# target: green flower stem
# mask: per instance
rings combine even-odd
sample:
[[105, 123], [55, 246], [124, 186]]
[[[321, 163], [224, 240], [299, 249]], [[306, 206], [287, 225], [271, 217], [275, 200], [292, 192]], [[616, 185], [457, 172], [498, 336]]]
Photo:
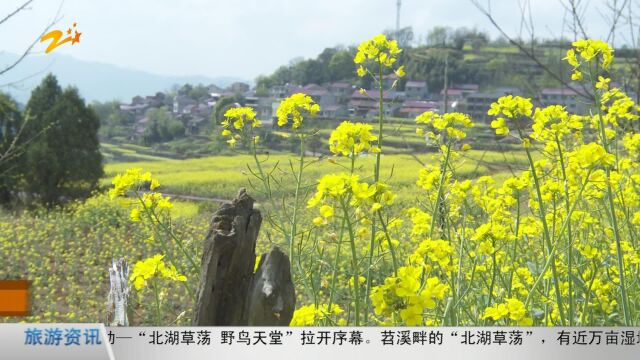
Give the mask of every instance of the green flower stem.
[[460, 240], [458, 256], [458, 262], [457, 277], [455, 283], [456, 285], [454, 289], [452, 286], [453, 294], [453, 309], [454, 315], [456, 322], [450, 325], [457, 326], [458, 324], [458, 310], [457, 306], [459, 302], [461, 297], [463, 274], [462, 275], [463, 257], [466, 238], [466, 211], [463, 210], [462, 213], [461, 236]]
[[387, 228], [387, 224], [383, 220], [381, 212], [378, 209], [377, 213], [386, 238], [392, 258], [392, 264], [393, 268], [394, 276], [397, 276], [398, 263], [396, 257], [395, 250], [393, 247], [391, 239]]
[[298, 172], [296, 178], [296, 184], [294, 196], [293, 207], [293, 212], [291, 222], [289, 240], [289, 255], [291, 259], [293, 259], [294, 251], [294, 245], [296, 234], [297, 227], [298, 205], [300, 190], [302, 179], [302, 175], [304, 167], [305, 147], [304, 135], [300, 134], [300, 154]]
[[158, 289], [158, 285], [156, 280], [153, 280], [153, 286], [155, 300], [156, 320], [156, 326], [160, 326], [161, 324], [161, 313], [160, 308], [161, 310], [159, 295]]
[[[343, 217], [341, 222], [340, 229], [340, 234], [338, 239], [338, 243], [336, 251], [336, 256], [334, 262], [331, 283], [330, 288], [330, 292], [328, 306], [330, 310], [333, 303], [335, 285], [339, 268], [339, 263], [341, 251], [342, 242], [344, 234], [345, 224], [346, 219]], [[350, 171], [350, 175], [353, 175], [355, 168], [355, 146], [353, 146], [351, 154]], [[367, 276], [366, 291], [366, 300], [369, 296], [370, 287], [371, 261], [370, 257], [369, 267], [369, 271]], [[365, 309], [364, 316], [366, 324], [368, 314], [366, 306]]]
[[335, 259], [334, 260], [330, 289], [328, 304], [328, 309], [331, 309], [333, 302], [335, 290], [335, 286], [338, 274], [339, 267], [339, 263], [341, 251], [341, 247], [344, 233], [345, 223], [345, 218], [343, 218], [340, 228], [340, 233], [337, 246]]
[[251, 154], [254, 159], [256, 166], [258, 170], [259, 176], [263, 184], [265, 193], [272, 204], [272, 205], [276, 205], [273, 202], [273, 198], [271, 190], [271, 186], [270, 186], [268, 177], [265, 174], [261, 164], [257, 156], [257, 144], [254, 138], [253, 145], [251, 150]]
[[[573, 240], [571, 224], [571, 220], [569, 216], [566, 220], [567, 222], [567, 261], [568, 273], [569, 311], [568, 318], [570, 327], [574, 325], [574, 305], [573, 282], [572, 276], [573, 272]], [[562, 172], [565, 196], [565, 206], [567, 213], [570, 208], [569, 191], [563, 152], [558, 134], [556, 134], [555, 138], [558, 149], [561, 168]]]
[[438, 185], [437, 197], [432, 214], [430, 233], [429, 237], [433, 240], [433, 236], [436, 223], [435, 223], [438, 216], [438, 212], [440, 208], [440, 203], [443, 196], [444, 188], [444, 183], [446, 179], [446, 172], [449, 164], [451, 151], [452, 141], [448, 141], [446, 148], [445, 159], [441, 169], [441, 174]]
[[[281, 231], [289, 248], [289, 257], [292, 264], [296, 264], [295, 269], [297, 269], [304, 281], [306, 278], [304, 270], [299, 261], [294, 261], [293, 255], [294, 255], [295, 242], [294, 241], [297, 230], [297, 225], [298, 205], [302, 178], [302, 174], [304, 167], [304, 157], [305, 153], [304, 136], [300, 135], [301, 144], [300, 145], [300, 157], [298, 171], [296, 178], [296, 185], [293, 214], [291, 222], [289, 224], [289, 231], [288, 231], [284, 220], [281, 216], [277, 216]], [[251, 152], [257, 167], [260, 179], [263, 184], [265, 193], [269, 202], [273, 209], [277, 208], [270, 185], [269, 176], [265, 173], [257, 156], [257, 144], [254, 139]], [[313, 291], [313, 287], [306, 287], [310, 297], [316, 298], [317, 294]], [[311, 285], [311, 280], [308, 281]]]
[[[546, 219], [546, 213], [540, 187], [540, 184], [530, 150], [525, 145], [525, 151], [530, 165], [532, 177], [533, 177], [538, 202], [539, 214], [540, 219], [543, 225], [543, 237], [546, 245], [552, 272], [557, 305], [560, 316], [562, 326], [566, 324], [562, 298], [559, 286], [559, 280], [554, 259], [555, 255], [553, 249], [555, 249], [550, 236], [548, 226]], [[518, 131], [521, 139], [525, 138], [519, 126]], [[568, 215], [570, 219], [570, 214], [568, 214]]]
[[[381, 157], [383, 141], [384, 113], [384, 104], [383, 69], [383, 65], [378, 56], [378, 79], [379, 103], [378, 126], [377, 143], [378, 151], [376, 154], [376, 159], [374, 171], [374, 179], [375, 183], [379, 182], [380, 177]], [[376, 218], [374, 217], [371, 221], [371, 234], [368, 258], [366, 288], [366, 302], [368, 302], [370, 296], [373, 258], [373, 254], [375, 246], [376, 236]], [[369, 307], [365, 305], [364, 314], [364, 322], [367, 323], [369, 316]]]
[[[520, 225], [521, 209], [519, 193], [516, 199], [517, 206], [516, 215], [515, 233], [515, 237], [513, 245], [512, 256], [512, 261], [514, 265], [516, 264], [517, 254], [517, 243]], [[511, 297], [512, 291], [514, 268], [510, 274], [509, 278], [508, 289], [508, 297]]]
[[[485, 308], [491, 306], [493, 299], [493, 292], [497, 274], [497, 264], [496, 255], [495, 244], [495, 240], [492, 240], [492, 247], [494, 247], [494, 251], [492, 253], [492, 275], [490, 284], [488, 297], [487, 301], [485, 305]], [[486, 325], [487, 318], [485, 321], [484, 325]]]
[[[155, 212], [147, 206], [140, 196], [139, 192], [135, 191], [136, 198], [143, 208], [143, 210], [148, 219], [151, 224], [155, 222], [159, 224], [163, 229], [178, 245], [180, 249], [190, 262], [192, 268], [192, 272], [199, 273], [199, 269], [190, 254], [186, 252], [186, 250], [183, 246], [182, 241], [175, 236], [171, 230], [167, 228], [165, 224], [162, 223]], [[196, 296], [194, 291], [189, 284], [189, 282], [184, 282], [185, 286], [190, 297], [196, 300]], [[173, 266], [180, 269], [185, 274], [185, 270], [181, 264], [177, 264], [170, 258], [169, 260]], [[168, 253], [168, 249], [161, 240], [160, 243], [164, 253]], [[154, 226], [152, 226], [155, 236], [159, 238], [159, 230]]]
[[384, 113], [384, 101], [383, 94], [384, 96], [383, 79], [383, 67], [382, 62], [378, 61], [379, 65], [379, 113], [378, 120], [379, 126], [377, 143], [378, 151], [376, 154], [376, 161], [374, 177], [376, 183], [379, 181], [380, 177], [381, 157], [383, 141], [383, 135]]
[[343, 211], [343, 215], [346, 222], [351, 247], [352, 263], [352, 274], [354, 283], [355, 301], [355, 326], [360, 326], [360, 311], [359, 280], [358, 262], [353, 227], [347, 205], [345, 204], [344, 199], [340, 199], [340, 203]]
[[[251, 154], [252, 154], [257, 167], [259, 176], [259, 180], [263, 183], [264, 191], [266, 195], [269, 202], [273, 209], [277, 208], [270, 185], [269, 176], [266, 175], [263, 169], [260, 161], [257, 156], [257, 144], [254, 138]], [[277, 216], [280, 223], [280, 229], [283, 233], [286, 238], [288, 234], [284, 225], [284, 221], [281, 216]]]
[[[555, 243], [549, 252], [549, 256], [540, 274], [532, 286], [527, 297], [525, 301], [525, 308], [530, 303], [532, 294], [533, 294], [543, 278], [547, 270], [552, 263], [552, 259], [551, 255], [555, 253], [557, 243], [556, 245]], [[581, 196], [589, 181], [589, 177], [590, 177], [593, 170], [591, 168], [587, 173], [585, 182], [583, 183], [574, 203], [571, 207], [570, 211], [568, 212], [567, 217], [561, 227], [558, 233], [563, 233], [574, 210], [578, 203]]]
[[594, 267], [594, 272], [585, 296], [585, 302], [584, 302], [582, 314], [581, 313], [580, 325], [584, 324], [585, 319], [588, 306], [591, 297], [592, 289], [593, 285], [598, 274], [598, 270], [599, 268], [596, 263]]

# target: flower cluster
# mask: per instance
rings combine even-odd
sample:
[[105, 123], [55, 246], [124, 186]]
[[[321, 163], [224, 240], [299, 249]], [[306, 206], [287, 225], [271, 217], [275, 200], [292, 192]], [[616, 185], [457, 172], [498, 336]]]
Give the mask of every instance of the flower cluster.
[[[130, 212], [130, 219], [135, 222], [141, 221], [141, 216], [144, 214], [150, 215], [152, 221], [159, 220], [152, 215], [156, 214], [156, 210], [163, 211], [170, 210], [173, 206], [169, 197], [165, 197], [158, 192], [154, 192], [160, 185], [159, 181], [151, 176], [151, 172], [143, 172], [138, 168], [128, 169], [124, 174], [117, 174], [112, 181], [113, 187], [109, 191], [109, 195], [111, 199], [124, 196], [130, 190], [137, 199], [130, 202], [133, 206]], [[141, 192], [142, 188], [148, 186], [149, 192]]]
[[615, 155], [607, 152], [602, 145], [592, 142], [579, 147], [570, 155], [577, 163], [580, 167], [587, 169], [592, 168], [605, 168], [613, 166], [615, 162]]
[[348, 121], [344, 121], [334, 130], [332, 132], [329, 139], [330, 151], [334, 154], [340, 154], [344, 156], [354, 156], [365, 151], [375, 153], [380, 152], [378, 148], [371, 145], [371, 142], [377, 140], [377, 137], [371, 133], [372, 125], [361, 123], [353, 123]]
[[399, 268], [396, 276], [387, 277], [383, 285], [377, 286], [372, 289], [371, 298], [376, 315], [390, 316], [395, 312], [399, 311], [401, 319], [407, 326], [424, 325], [424, 311], [435, 308], [438, 300], [443, 300], [449, 290], [449, 286], [441, 283], [439, 278], [433, 277], [426, 279], [424, 286], [421, 286], [422, 267], [408, 266]]
[[341, 307], [336, 304], [332, 304], [330, 310], [328, 304], [322, 304], [318, 306], [312, 305], [303, 306], [295, 310], [289, 326], [311, 326], [318, 325], [322, 321], [331, 317], [342, 314], [344, 311]]
[[466, 134], [465, 130], [474, 127], [470, 117], [466, 114], [454, 112], [441, 115], [431, 111], [420, 114], [415, 120], [417, 124], [424, 124], [432, 128], [425, 133], [425, 129], [421, 128], [416, 129], [417, 134], [421, 136], [427, 135], [432, 141], [439, 141], [440, 134], [444, 134], [450, 138], [459, 140], [465, 138]]
[[[359, 65], [357, 71], [358, 76], [362, 77], [366, 75], [367, 71], [363, 64], [368, 60], [371, 60], [388, 68], [392, 67], [397, 60], [397, 56], [401, 51], [398, 47], [397, 41], [393, 40], [389, 40], [384, 34], [379, 34], [368, 40], [363, 42], [359, 45], [358, 50], [354, 58], [354, 62]], [[401, 77], [405, 75], [404, 66], [401, 66], [395, 71], [397, 76]]]
[[[626, 94], [616, 87], [602, 93], [601, 104], [601, 109], [604, 113], [602, 119], [605, 125], [611, 125], [615, 128], [619, 127], [621, 122], [631, 122], [640, 119], [640, 107]], [[592, 127], [596, 130], [599, 126], [597, 121], [593, 121]]]
[[158, 211], [164, 211], [169, 210], [174, 207], [170, 200], [170, 197], [166, 197], [159, 193], [155, 192], [149, 193], [143, 193], [138, 202], [137, 205], [132, 208], [130, 214], [130, 219], [135, 222], [141, 221], [141, 217], [145, 212], [149, 213], [153, 213], [157, 210]]
[[113, 187], [109, 191], [109, 195], [111, 199], [123, 196], [129, 191], [135, 191], [148, 184], [149, 190], [153, 191], [160, 186], [159, 182], [155, 179], [153, 179], [150, 172], [142, 172], [142, 169], [138, 168], [133, 168], [126, 170], [125, 174], [117, 174], [112, 180]]
[[179, 274], [175, 266], [171, 265], [167, 266], [163, 260], [164, 255], [157, 254], [155, 256], [139, 261], [135, 263], [133, 271], [130, 276], [130, 280], [138, 291], [139, 290], [145, 287], [148, 280], [155, 278], [163, 278], [183, 282], [187, 281], [186, 276]]
[[583, 129], [584, 125], [582, 117], [575, 115], [569, 115], [567, 111], [562, 106], [556, 105], [552, 105], [544, 108], [537, 108], [533, 116], [532, 134], [531, 137], [538, 141], [549, 141], [554, 142], [557, 140], [563, 140], [566, 135], [578, 133]]
[[320, 110], [320, 106], [314, 102], [314, 100], [308, 95], [301, 93], [296, 93], [282, 100], [276, 114], [279, 126], [284, 126], [288, 124], [291, 119], [292, 123], [292, 128], [297, 129], [301, 126], [305, 115], [315, 116]]
[[388, 185], [380, 182], [372, 185], [359, 181], [359, 176], [345, 173], [338, 174], [329, 174], [324, 176], [319, 180], [316, 192], [313, 197], [309, 199], [308, 204], [309, 208], [321, 205], [319, 209], [320, 217], [313, 220], [316, 225], [323, 224], [327, 219], [333, 217], [335, 206], [343, 207], [347, 205], [358, 207], [365, 203], [369, 204], [371, 212], [376, 212], [385, 205], [392, 205], [397, 196], [390, 191]]
[[585, 63], [589, 63], [596, 59], [599, 63], [603, 70], [608, 70], [613, 60], [613, 49], [605, 41], [589, 39], [587, 40], [580, 40], [573, 42], [573, 48], [567, 51], [566, 57], [564, 58], [574, 69], [572, 76], [572, 80], [581, 80], [583, 76], [582, 77], [581, 65]]
[[438, 240], [426, 239], [420, 243], [414, 253], [409, 257], [415, 264], [422, 264], [426, 265], [428, 271], [432, 269], [432, 265], [427, 265], [425, 259], [428, 259], [431, 263], [439, 266], [444, 272], [448, 272], [450, 270], [451, 256], [454, 250], [450, 243], [445, 240]]
[[624, 146], [629, 153], [632, 158], [637, 161], [639, 160], [640, 152], [640, 134], [626, 134], [623, 140]]
[[250, 136], [254, 142], [259, 140], [259, 136], [251, 136], [252, 130], [253, 129], [261, 126], [262, 122], [258, 119], [256, 117], [255, 111], [249, 107], [232, 107], [227, 110], [224, 115], [225, 118], [221, 124], [223, 128], [222, 136], [230, 138], [226, 141], [231, 147], [235, 147], [237, 142], [248, 136]]
[[441, 176], [441, 171], [438, 167], [431, 165], [427, 165], [420, 169], [416, 183], [419, 186], [423, 189], [427, 191], [437, 188], [439, 180]]
[[530, 99], [517, 96], [507, 95], [498, 99], [498, 101], [491, 104], [491, 106], [487, 113], [488, 115], [498, 117], [491, 122], [491, 126], [496, 129], [496, 135], [509, 135], [509, 130], [504, 117], [514, 120], [516, 120], [521, 117], [527, 117], [531, 116], [533, 106]]
[[524, 303], [517, 299], [513, 298], [507, 298], [504, 303], [499, 303], [486, 308], [482, 319], [491, 319], [495, 321], [505, 318], [512, 320], [519, 326], [531, 326], [533, 323], [533, 319], [529, 316], [524, 304]]

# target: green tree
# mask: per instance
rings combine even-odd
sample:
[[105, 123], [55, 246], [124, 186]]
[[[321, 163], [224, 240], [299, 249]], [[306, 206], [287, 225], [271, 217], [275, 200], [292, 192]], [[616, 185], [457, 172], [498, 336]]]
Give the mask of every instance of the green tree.
[[403, 49], [410, 48], [412, 43], [414, 39], [414, 35], [413, 28], [409, 26], [410, 27], [405, 27], [397, 31], [393, 30], [385, 30], [385, 35], [389, 38], [393, 39], [397, 41], [399, 47]]
[[328, 67], [328, 72], [330, 81], [336, 81], [349, 79], [353, 79], [355, 76], [355, 69], [353, 61], [354, 53], [348, 50], [340, 50], [334, 54], [329, 62]]
[[143, 142], [148, 145], [159, 142], [169, 141], [184, 135], [185, 131], [184, 125], [179, 121], [172, 118], [165, 108], [151, 108], [145, 113], [148, 120], [148, 124], [143, 135]]
[[120, 111], [120, 106], [119, 102], [114, 100], [102, 103], [95, 101], [89, 106], [95, 111], [100, 121], [100, 127], [99, 136], [102, 138], [111, 138], [115, 136], [126, 136], [130, 131], [130, 126], [125, 126], [129, 123], [133, 123], [132, 114]]
[[26, 108], [26, 116], [29, 117], [27, 128], [30, 133], [43, 133], [30, 143], [25, 152], [21, 169], [24, 175], [24, 188], [31, 197], [49, 206], [61, 203], [66, 200], [88, 196], [97, 186], [99, 179], [103, 176], [102, 161], [97, 134], [100, 126], [99, 118], [93, 110], [87, 106], [75, 88], [61, 89], [55, 77], [49, 74], [33, 92]]
[[191, 99], [198, 100], [199, 100], [205, 97], [209, 94], [209, 91], [207, 87], [201, 84], [198, 84], [189, 91], [188, 95]]
[[436, 26], [429, 31], [427, 35], [427, 45], [435, 47], [445, 47], [449, 46], [451, 40], [452, 34], [451, 35], [452, 30], [448, 27]]
[[20, 131], [22, 127], [22, 119], [21, 114], [17, 107], [17, 104], [7, 95], [0, 93], [0, 204], [6, 204], [11, 201], [12, 193], [19, 179], [18, 166], [18, 161], [20, 153], [24, 144], [20, 137]]
[[445, 63], [448, 65], [448, 78], [449, 84], [457, 84], [461, 83], [472, 82], [474, 79], [468, 78], [469, 74], [465, 71], [463, 54], [457, 51], [446, 49], [433, 48], [427, 49], [414, 50], [413, 56], [409, 57], [406, 63], [408, 77], [415, 79], [425, 79], [431, 92], [438, 92], [443, 88]]

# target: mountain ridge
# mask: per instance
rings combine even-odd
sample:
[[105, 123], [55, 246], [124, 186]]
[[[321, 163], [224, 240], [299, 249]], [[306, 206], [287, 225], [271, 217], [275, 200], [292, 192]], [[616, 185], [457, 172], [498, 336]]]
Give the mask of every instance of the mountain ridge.
[[[243, 79], [235, 77], [211, 77], [198, 75], [184, 76], [174, 76], [157, 74], [140, 70], [131, 69], [116, 65], [92, 61], [81, 60], [68, 55], [60, 54], [50, 54], [46, 55], [28, 55], [22, 62], [5, 74], [0, 75], [0, 91], [10, 94], [14, 99], [23, 104], [27, 102], [31, 92], [48, 73], [53, 73], [63, 87], [70, 86], [77, 87], [82, 97], [89, 102], [116, 100], [127, 103], [135, 95], [152, 95], [157, 92], [170, 90], [173, 85], [194, 84], [214, 84], [220, 87], [225, 87], [236, 81], [248, 82]], [[4, 69], [18, 58], [18, 55], [10, 53], [0, 53], [0, 69]]]

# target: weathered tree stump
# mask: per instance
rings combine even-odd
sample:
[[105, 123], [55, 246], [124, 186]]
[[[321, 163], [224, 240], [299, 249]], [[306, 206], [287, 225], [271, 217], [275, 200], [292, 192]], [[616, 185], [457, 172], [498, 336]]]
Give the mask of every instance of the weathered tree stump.
[[256, 243], [262, 219], [260, 212], [253, 208], [254, 201], [243, 187], [231, 204], [225, 204], [214, 214], [204, 243], [199, 286], [197, 292], [197, 302], [194, 310], [193, 325], [202, 326], [289, 325], [295, 305], [295, 292], [291, 278], [289, 258], [275, 246], [269, 253], [262, 256], [257, 270], [254, 275]]
[[111, 326], [128, 326], [130, 316], [128, 313], [128, 298], [130, 293], [129, 278], [129, 272], [128, 265], [124, 259], [113, 259], [111, 268], [109, 269], [110, 283], [110, 291], [108, 296], [107, 313], [107, 323]]

